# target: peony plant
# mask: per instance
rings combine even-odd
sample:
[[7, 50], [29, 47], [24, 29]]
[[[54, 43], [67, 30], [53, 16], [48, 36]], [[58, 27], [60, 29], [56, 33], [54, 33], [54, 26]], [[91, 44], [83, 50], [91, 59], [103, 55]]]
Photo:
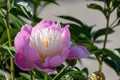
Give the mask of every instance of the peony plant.
[[56, 23], [54, 21], [48, 20], [43, 20], [33, 27], [32, 26], [27, 24], [23, 26], [19, 32], [17, 34], [14, 41], [14, 45], [16, 50], [16, 54], [14, 55], [15, 63], [19, 68], [25, 71], [28, 71], [34, 69], [34, 68], [39, 70], [41, 71], [50, 72], [54, 71], [56, 67], [60, 66], [66, 59], [72, 59], [85, 58], [89, 56], [90, 55], [87, 49], [83, 46], [72, 46], [72, 41], [71, 43], [70, 36], [69, 25], [67, 25], [63, 28], [61, 28], [60, 22]]

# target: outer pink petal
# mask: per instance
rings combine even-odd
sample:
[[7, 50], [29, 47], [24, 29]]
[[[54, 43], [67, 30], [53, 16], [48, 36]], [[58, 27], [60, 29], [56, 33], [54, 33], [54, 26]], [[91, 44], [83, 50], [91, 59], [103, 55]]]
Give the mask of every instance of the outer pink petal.
[[17, 52], [22, 52], [22, 49], [27, 39], [29, 38], [32, 28], [31, 26], [26, 24], [26, 25], [23, 26], [20, 32], [19, 31], [15, 38], [14, 44]]
[[24, 31], [20, 31], [22, 32], [18, 32], [17, 36], [15, 38], [14, 45], [16, 49], [17, 52], [23, 52], [23, 49], [22, 51], [24, 44], [25, 46], [25, 43], [29, 37], [31, 35]]
[[29, 33], [30, 34], [31, 34], [32, 28], [32, 26], [28, 24], [25, 24], [21, 29], [21, 31], [25, 31]]
[[25, 57], [22, 53], [16, 53], [14, 57], [15, 61], [15, 64], [21, 69], [25, 71], [26, 71], [30, 70], [34, 68], [34, 66], [33, 62], [32, 62]]
[[55, 56], [49, 59], [47, 62], [50, 67], [58, 67], [59, 66], [64, 62], [61, 56], [57, 55], [58, 56]]
[[35, 65], [36, 69], [41, 70], [39, 71], [51, 72], [55, 71], [55, 68], [50, 67], [48, 63], [45, 62], [44, 64], [41, 64], [40, 60], [39, 60], [35, 62]]
[[75, 46], [70, 48], [70, 52], [68, 58], [69, 59], [74, 59], [81, 58], [85, 58], [89, 56], [90, 54], [87, 49], [83, 46]]
[[32, 48], [28, 47], [25, 46], [23, 50], [24, 52], [24, 56], [28, 59], [34, 62], [40, 58], [36, 50]]
[[60, 55], [64, 61], [65, 60], [68, 58], [69, 54], [69, 48], [70, 48], [72, 43], [70, 42], [72, 41], [68, 41], [65, 46], [62, 53]]

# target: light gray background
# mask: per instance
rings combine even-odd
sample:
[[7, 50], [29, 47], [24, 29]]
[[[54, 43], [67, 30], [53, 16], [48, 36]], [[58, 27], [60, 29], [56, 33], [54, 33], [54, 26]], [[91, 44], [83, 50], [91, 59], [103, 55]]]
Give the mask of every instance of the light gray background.
[[[63, 22], [65, 23], [70, 21], [68, 21], [64, 20], [57, 17], [55, 16], [60, 15], [67, 15], [72, 16], [81, 20], [88, 25], [93, 25], [95, 24], [94, 30], [95, 30], [105, 27], [106, 23], [106, 21], [104, 17], [101, 12], [100, 12], [96, 10], [89, 9], [87, 8], [87, 4], [93, 3], [94, 1], [77, 0], [58, 0], [58, 4], [61, 6], [54, 5], [56, 4], [51, 4], [42, 10], [42, 12], [38, 13], [40, 18], [41, 16], [44, 19], [49, 20], [53, 20]], [[108, 39], [111, 41], [107, 44], [107, 48], [119, 48], [120, 46], [120, 42], [119, 44], [120, 38], [120, 28], [119, 26], [113, 30], [117, 31], [116, 32], [110, 35]], [[83, 66], [79, 65], [79, 63], [76, 65], [78, 66], [82, 69], [83, 67], [87, 67], [91, 73], [92, 72], [99, 70], [98, 69], [98, 64], [96, 60], [84, 59], [82, 59], [83, 63]], [[105, 74], [106, 78], [106, 80], [118, 80], [118, 77], [114, 71], [104, 63], [103, 66], [103, 73]], [[116, 13], [114, 12], [111, 17], [110, 20], [111, 23], [116, 17]], [[95, 44], [100, 48], [102, 48], [103, 44]], [[103, 3], [99, 2], [95, 2], [98, 4], [103, 5]], [[100, 38], [104, 38], [103, 36]]]

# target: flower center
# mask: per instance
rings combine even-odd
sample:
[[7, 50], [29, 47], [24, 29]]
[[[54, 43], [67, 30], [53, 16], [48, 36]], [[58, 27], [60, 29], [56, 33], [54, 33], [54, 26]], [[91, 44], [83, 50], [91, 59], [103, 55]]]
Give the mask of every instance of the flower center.
[[43, 41], [44, 46], [48, 47], [49, 43], [48, 41]]
[[63, 33], [61, 33], [58, 31], [57, 31], [50, 29], [51, 30], [45, 29], [40, 29], [42, 30], [38, 30], [34, 32], [32, 32], [30, 39], [30, 45], [31, 47], [36, 49], [40, 56], [40, 58], [44, 58], [43, 59], [46, 57], [51, 57], [57, 55], [61, 53], [64, 46], [63, 40], [63, 36], [61, 34]]

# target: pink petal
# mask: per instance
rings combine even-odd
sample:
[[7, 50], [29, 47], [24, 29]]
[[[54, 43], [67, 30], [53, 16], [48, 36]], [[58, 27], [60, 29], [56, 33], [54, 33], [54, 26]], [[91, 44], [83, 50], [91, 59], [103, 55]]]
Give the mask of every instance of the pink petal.
[[23, 49], [22, 51], [24, 44], [25, 46], [25, 43], [29, 37], [31, 35], [27, 33], [28, 32], [22, 31], [20, 33], [19, 31], [16, 37], [15, 36], [14, 45], [17, 52], [23, 52]]
[[47, 62], [50, 67], [56, 67], [60, 66], [63, 62], [63, 60], [61, 56], [57, 55], [58, 56], [55, 56], [49, 59], [48, 62]]
[[32, 33], [33, 32], [34, 32], [39, 29], [48, 28], [53, 25], [55, 25], [54, 21], [48, 20], [43, 20], [41, 21], [33, 27]]
[[68, 42], [66, 41], [70, 41], [70, 36], [69, 25], [67, 25], [63, 28], [61, 28], [62, 30], [61, 34], [62, 33], [61, 35], [64, 37], [63, 42], [66, 43]]
[[21, 53], [16, 53], [14, 57], [15, 61], [15, 64], [21, 69], [25, 71], [26, 71], [30, 70], [34, 68], [33, 62], [25, 58], [25, 56]]
[[38, 69], [40, 71], [48, 72], [52, 72], [55, 71], [55, 68], [45, 67], [44, 66], [40, 67], [37, 65], [35, 66], [37, 70]]
[[41, 71], [50, 72], [56, 71], [54, 70], [56, 69], [51, 67], [47, 64], [49, 63], [45, 63], [41, 64], [40, 60], [39, 60], [35, 62], [35, 68]]
[[74, 59], [81, 58], [85, 58], [89, 56], [90, 54], [87, 49], [83, 46], [75, 46], [70, 48], [70, 52], [68, 58], [69, 59]]
[[60, 56], [61, 56], [63, 60], [66, 60], [68, 58], [69, 54], [69, 48], [70, 48], [72, 43], [70, 42], [72, 41], [68, 41], [65, 46]]
[[25, 24], [21, 29], [21, 31], [25, 31], [29, 33], [30, 34], [31, 34], [32, 28], [32, 26], [28, 24]]
[[23, 50], [24, 52], [24, 56], [28, 59], [34, 62], [40, 58], [36, 50], [27, 46], [25, 46]]
[[31, 26], [26, 24], [26, 25], [23, 26], [20, 32], [18, 32], [15, 38], [14, 44], [17, 52], [22, 52], [23, 50], [22, 49], [26, 41], [29, 37], [31, 33], [32, 27]]

